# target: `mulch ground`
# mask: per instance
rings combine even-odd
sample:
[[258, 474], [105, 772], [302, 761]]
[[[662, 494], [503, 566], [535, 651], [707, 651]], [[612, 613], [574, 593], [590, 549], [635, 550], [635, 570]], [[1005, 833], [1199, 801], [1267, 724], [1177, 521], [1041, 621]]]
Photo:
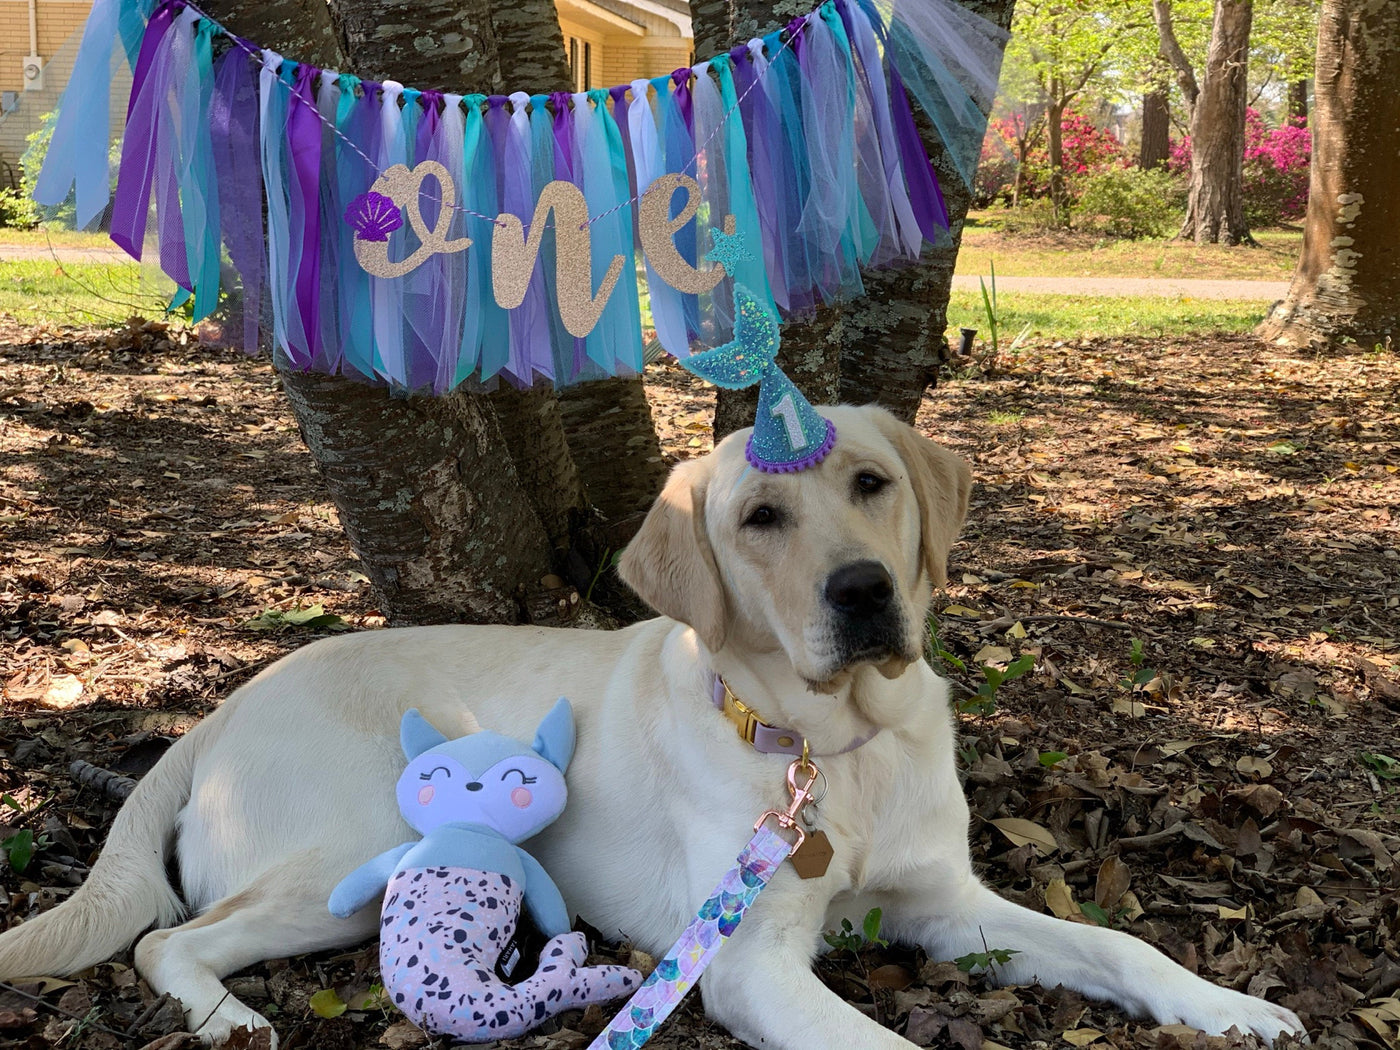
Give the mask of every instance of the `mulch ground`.
[[[1319, 1047], [1395, 1049], [1400, 1010], [1400, 432], [1400, 359], [1393, 355], [1295, 356], [1235, 337], [1041, 346], [949, 380], [925, 399], [919, 426], [974, 461], [979, 486], [937, 610], [937, 657], [957, 686], [974, 855], [991, 884], [1030, 907], [1129, 930], [1209, 979], [1282, 1002], [1300, 1013]], [[75, 759], [136, 778], [184, 731], [262, 666], [331, 629], [384, 624], [266, 363], [193, 344], [155, 324], [108, 332], [21, 329], [0, 321], [0, 839], [0, 906], [7, 926], [63, 901], [83, 879], [115, 814], [116, 802], [69, 771]], [[821, 977], [855, 1005], [921, 1045], [1020, 1050], [1068, 1043], [1142, 1050], [1219, 1050], [1243, 1041], [1138, 1021], [1059, 989], [995, 988], [975, 959], [958, 966], [902, 949], [852, 945], [819, 962]], [[423, 1035], [377, 1000], [373, 947], [270, 962], [233, 977], [232, 990], [275, 1021], [285, 1047], [327, 1050], [424, 1045]], [[76, 1050], [182, 1046], [180, 1009], [153, 997], [126, 955], [74, 977], [0, 989], [0, 1045]], [[664, 365], [651, 376], [655, 415], [672, 455], [696, 455], [709, 448], [708, 396]], [[691, 1001], [653, 1042], [657, 1047], [737, 1047]], [[578, 1013], [509, 1046], [582, 1047], [604, 1018]], [[1000, 671], [1034, 666], [994, 688]]]

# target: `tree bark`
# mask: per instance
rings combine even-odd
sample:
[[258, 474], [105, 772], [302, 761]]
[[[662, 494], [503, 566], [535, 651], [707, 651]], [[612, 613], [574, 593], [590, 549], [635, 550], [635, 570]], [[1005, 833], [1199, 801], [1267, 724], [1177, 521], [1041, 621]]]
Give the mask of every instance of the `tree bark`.
[[393, 625], [460, 621], [512, 623], [524, 620], [523, 599], [550, 565], [550, 544], [517, 476], [489, 406], [478, 396], [392, 398], [385, 389], [342, 378], [284, 372], [281, 378], [303, 436], [332, 495], [345, 530], [377, 594], [382, 611]]
[[1161, 169], [1170, 157], [1170, 126], [1171, 118], [1168, 92], [1163, 89], [1144, 94], [1141, 138], [1138, 166], [1145, 170]]
[[1186, 103], [1188, 124], [1194, 119], [1194, 112], [1200, 93], [1200, 88], [1193, 67], [1180, 45], [1175, 33], [1171, 0], [1153, 0], [1153, 14], [1158, 30], [1160, 55], [1171, 65]]
[[1194, 240], [1198, 243], [1254, 244], [1245, 218], [1243, 194], [1243, 166], [1248, 51], [1253, 14], [1253, 0], [1216, 0], [1212, 33], [1205, 75], [1191, 121], [1192, 163], [1186, 216], [1179, 237]]
[[1400, 6], [1388, 0], [1322, 0], [1314, 84], [1313, 143], [1309, 201], [1303, 249], [1289, 292], [1258, 329], [1259, 337], [1290, 346], [1391, 346], [1400, 333], [1400, 172], [1396, 154], [1400, 128]]
[[1290, 121], [1300, 126], [1306, 126], [1308, 120], [1309, 82], [1306, 78], [1289, 83], [1287, 116]]
[[554, 3], [550, 0], [488, 0], [490, 19], [499, 53], [509, 59], [502, 86], [504, 91], [525, 90], [532, 92], [573, 91], [573, 81]]
[[[789, 375], [815, 404], [839, 400], [854, 404], [879, 403], [912, 424], [925, 390], [936, 382], [938, 371], [949, 355], [945, 332], [953, 271], [972, 194], [926, 121], [919, 117], [924, 142], [938, 175], [950, 219], [949, 237], [924, 252], [919, 265], [864, 274], [867, 295], [835, 310], [820, 311], [812, 323], [783, 325], [781, 360]], [[691, 0], [697, 55], [708, 55], [748, 39], [811, 9], [809, 0]], [[747, 402], [733, 396], [737, 392], [721, 391], [716, 416], [716, 437], [752, 423], [756, 394]], [[958, 0], [964, 6], [1005, 28], [1009, 27], [1015, 0]], [[839, 365], [838, 385], [833, 393], [832, 372]]]
[[330, 0], [329, 11], [338, 29], [344, 53], [353, 64], [357, 75], [392, 79], [423, 89], [462, 91], [471, 88], [490, 93], [500, 81], [498, 54], [487, 0]]
[[1061, 225], [1068, 225], [1069, 205], [1068, 192], [1064, 176], [1063, 125], [1065, 106], [1060, 100], [1061, 95], [1059, 85], [1052, 83], [1049, 103], [1047, 107], [1047, 129], [1050, 172], [1049, 192], [1056, 222]]
[[668, 465], [663, 456], [643, 383], [638, 379], [616, 378], [593, 381], [560, 391], [559, 402], [570, 449], [584, 483], [589, 503], [610, 523], [618, 523], [648, 508], [658, 495], [668, 473]]

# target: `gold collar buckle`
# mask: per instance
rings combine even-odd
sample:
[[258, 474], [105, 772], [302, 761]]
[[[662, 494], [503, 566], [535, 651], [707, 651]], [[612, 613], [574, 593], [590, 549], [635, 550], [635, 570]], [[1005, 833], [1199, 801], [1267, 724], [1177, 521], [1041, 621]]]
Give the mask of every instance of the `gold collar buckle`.
[[758, 726], [770, 727], [749, 707], [734, 695], [728, 684], [724, 682], [724, 697], [722, 711], [726, 718], [733, 723], [741, 739], [750, 744], [754, 743]]

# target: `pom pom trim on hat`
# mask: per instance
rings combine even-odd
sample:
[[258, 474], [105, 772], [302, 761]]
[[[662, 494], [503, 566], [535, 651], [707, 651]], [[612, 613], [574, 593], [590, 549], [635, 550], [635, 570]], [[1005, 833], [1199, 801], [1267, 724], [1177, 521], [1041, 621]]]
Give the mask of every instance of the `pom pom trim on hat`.
[[826, 436], [823, 442], [815, 451], [797, 460], [780, 462], [772, 462], [759, 458], [753, 448], [753, 436], [749, 438], [745, 448], [746, 459], [754, 468], [766, 473], [795, 473], [816, 465], [826, 458], [833, 447], [836, 439], [836, 428], [829, 418], [826, 422]]

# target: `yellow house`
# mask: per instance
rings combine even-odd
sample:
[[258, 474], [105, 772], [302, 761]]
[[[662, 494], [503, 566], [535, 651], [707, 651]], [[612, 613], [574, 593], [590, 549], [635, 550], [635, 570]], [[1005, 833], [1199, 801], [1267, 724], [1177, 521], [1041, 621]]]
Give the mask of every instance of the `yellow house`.
[[576, 90], [625, 84], [639, 77], [656, 77], [693, 62], [693, 38], [687, 0], [555, 0], [570, 67], [574, 74]]
[[[91, 6], [90, 0], [0, 0], [0, 187], [17, 185], [26, 136], [39, 127], [43, 116], [55, 108], [70, 75], [82, 29]], [[643, 76], [654, 77], [692, 63], [693, 40], [687, 0], [555, 0], [576, 88], [609, 87]], [[119, 63], [111, 102], [114, 129], [121, 127], [130, 80], [124, 65]]]

